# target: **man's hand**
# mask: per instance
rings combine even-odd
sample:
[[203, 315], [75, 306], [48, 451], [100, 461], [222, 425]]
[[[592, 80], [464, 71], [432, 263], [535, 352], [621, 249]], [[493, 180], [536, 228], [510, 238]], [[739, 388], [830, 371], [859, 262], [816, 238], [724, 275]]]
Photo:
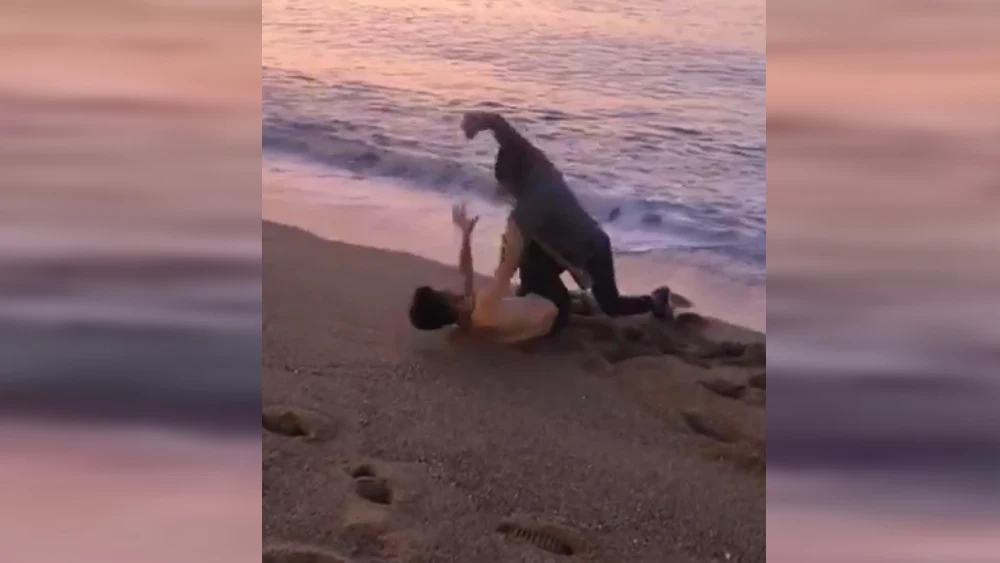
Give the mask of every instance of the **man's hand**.
[[461, 204], [457, 204], [453, 206], [453, 222], [460, 230], [463, 236], [470, 236], [479, 220], [479, 216], [469, 218], [465, 203]]
[[467, 138], [472, 139], [479, 133], [492, 127], [492, 124], [496, 122], [498, 115], [491, 112], [476, 111], [472, 112], [468, 112], [463, 115], [461, 126]]
[[[475, 278], [471, 246], [471, 235], [480, 217], [469, 218], [465, 204], [458, 204], [453, 206], [453, 223], [461, 230], [462, 238], [459, 256], [459, 267], [463, 280], [463, 293], [468, 299], [473, 296], [475, 288]], [[459, 325], [468, 324], [466, 319], [459, 322]]]

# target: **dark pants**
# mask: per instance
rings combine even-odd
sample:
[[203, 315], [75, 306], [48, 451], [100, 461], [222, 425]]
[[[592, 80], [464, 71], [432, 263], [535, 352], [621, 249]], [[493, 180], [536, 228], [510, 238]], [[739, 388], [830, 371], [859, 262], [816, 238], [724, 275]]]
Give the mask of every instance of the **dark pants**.
[[[519, 267], [521, 284], [517, 295], [536, 294], [553, 302], [558, 307], [558, 315], [550, 334], [556, 334], [568, 324], [571, 307], [570, 293], [560, 276], [565, 270], [561, 265], [536, 243], [530, 241], [525, 247]], [[643, 314], [651, 311], [653, 302], [651, 296], [623, 296], [619, 294], [615, 277], [613, 258], [610, 239], [604, 238], [594, 255], [585, 265], [585, 269], [593, 281], [592, 294], [604, 313], [612, 317]]]

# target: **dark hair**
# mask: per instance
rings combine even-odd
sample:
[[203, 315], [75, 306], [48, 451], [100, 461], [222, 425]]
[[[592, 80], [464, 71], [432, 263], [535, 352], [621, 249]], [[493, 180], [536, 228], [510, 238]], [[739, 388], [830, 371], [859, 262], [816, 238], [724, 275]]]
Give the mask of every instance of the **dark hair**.
[[455, 323], [457, 319], [457, 315], [447, 297], [444, 293], [427, 286], [421, 286], [414, 291], [409, 312], [410, 323], [419, 330], [436, 330]]

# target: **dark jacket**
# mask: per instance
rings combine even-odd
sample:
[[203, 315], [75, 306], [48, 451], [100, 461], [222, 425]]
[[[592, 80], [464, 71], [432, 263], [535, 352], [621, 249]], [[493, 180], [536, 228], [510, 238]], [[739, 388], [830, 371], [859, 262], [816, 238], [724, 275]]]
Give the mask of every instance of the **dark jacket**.
[[542, 242], [571, 264], [584, 270], [587, 263], [601, 247], [607, 236], [596, 220], [586, 212], [560, 172], [541, 151], [525, 141], [502, 146], [498, 153], [496, 169], [498, 179], [510, 190], [516, 201], [512, 216], [525, 238]]

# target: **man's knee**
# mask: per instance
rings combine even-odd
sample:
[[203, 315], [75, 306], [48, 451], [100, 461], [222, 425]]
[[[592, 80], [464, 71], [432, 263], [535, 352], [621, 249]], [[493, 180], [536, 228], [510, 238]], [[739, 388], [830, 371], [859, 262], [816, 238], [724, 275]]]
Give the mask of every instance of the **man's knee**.
[[619, 304], [619, 296], [617, 291], [598, 286], [595, 286], [591, 292], [593, 299], [600, 308], [601, 312], [609, 316], [618, 316]]

